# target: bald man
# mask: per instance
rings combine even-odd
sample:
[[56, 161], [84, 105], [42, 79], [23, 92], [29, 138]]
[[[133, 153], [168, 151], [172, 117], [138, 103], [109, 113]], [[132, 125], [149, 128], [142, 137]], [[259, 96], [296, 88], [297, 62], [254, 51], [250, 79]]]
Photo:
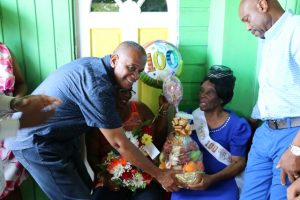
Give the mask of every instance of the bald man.
[[290, 11], [285, 11], [281, 6], [277, 0], [243, 0], [240, 2], [239, 13], [240, 19], [244, 22], [248, 31], [261, 40], [261, 56], [259, 79], [259, 90], [258, 99], [252, 113], [252, 117], [263, 121], [262, 125], [257, 129], [255, 133], [246, 168], [243, 191], [241, 196], [241, 200], [262, 199], [287, 199], [286, 190], [290, 183], [299, 178], [300, 168], [300, 84], [300, 16], [296, 16]]
[[112, 146], [129, 161], [150, 174], [160, 182], [166, 190], [171, 191], [178, 190], [176, 183], [173, 179], [173, 172], [169, 171], [163, 171], [157, 168], [128, 140], [123, 132], [121, 121], [116, 110], [116, 94], [119, 89], [130, 89], [134, 83], [138, 80], [140, 74], [143, 70], [147, 59], [145, 51], [141, 46], [134, 42], [127, 41], [120, 44], [116, 49], [113, 54], [100, 58], [82, 58], [74, 61], [61, 67], [46, 79], [33, 93], [36, 94], [43, 93], [52, 96], [57, 97], [62, 100], [62, 104], [56, 111], [55, 115], [46, 123], [35, 128], [25, 129], [20, 131], [16, 140], [7, 142], [6, 145], [11, 149], [17, 158], [30, 173], [35, 180], [50, 199], [72, 199], [76, 200], [81, 199], [90, 199], [91, 180], [85, 168], [80, 156], [79, 136], [91, 127], [97, 127]]

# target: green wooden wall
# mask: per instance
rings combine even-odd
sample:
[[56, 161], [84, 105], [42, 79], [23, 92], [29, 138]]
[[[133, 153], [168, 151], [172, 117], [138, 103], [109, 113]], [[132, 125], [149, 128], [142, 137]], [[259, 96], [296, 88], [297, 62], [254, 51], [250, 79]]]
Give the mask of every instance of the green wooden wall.
[[[210, 10], [221, 9], [216, 7], [217, 2], [224, 1], [223, 8], [225, 14], [221, 21], [210, 24], [210, 27], [217, 27], [221, 25], [217, 23], [223, 23], [223, 43], [218, 44], [220, 49], [222, 49], [221, 63], [232, 68], [237, 78], [234, 97], [231, 103], [227, 107], [235, 111], [239, 114], [248, 117], [252, 110], [253, 106], [256, 102], [258, 90], [257, 76], [259, 69], [257, 63], [260, 58], [259, 53], [259, 43], [257, 38], [247, 31], [245, 25], [239, 20], [238, 11], [239, 1], [231, 0], [211, 0], [215, 2], [215, 6]], [[300, 12], [300, 0], [280, 0], [280, 2], [285, 9], [291, 9], [296, 13]], [[212, 59], [212, 55], [208, 55], [209, 64], [210, 63], [217, 60]], [[219, 15], [215, 12], [211, 12], [211, 15]]]
[[[180, 14], [179, 33], [180, 39], [179, 48], [184, 60], [184, 70], [181, 78], [184, 89], [184, 98], [180, 105], [181, 110], [198, 107], [198, 96], [199, 84], [206, 72], [208, 67], [214, 64], [222, 64], [232, 68], [237, 79], [235, 88], [233, 101], [227, 105], [227, 108], [232, 109], [242, 116], [249, 117], [257, 98], [258, 86], [257, 79], [258, 67], [257, 63], [259, 59], [258, 52], [259, 46], [258, 39], [254, 37], [247, 31], [245, 26], [240, 20], [238, 14], [239, 1], [235, 0], [180, 0]], [[300, 0], [280, 0], [280, 2], [285, 9], [292, 9], [296, 13], [300, 13]]]
[[73, 0], [0, 0], [0, 41], [5, 43], [15, 55], [20, 65], [31, 91], [56, 68], [56, 67], [68, 62], [74, 58], [74, 39], [75, 39], [73, 30]]
[[183, 100], [180, 104], [180, 110], [184, 110], [198, 107], [198, 99], [199, 83], [203, 78], [206, 72], [207, 68], [207, 58], [208, 34], [209, 16], [210, 0], [180, 0], [180, 9], [179, 32], [179, 49], [182, 55], [184, 66], [182, 74], [180, 78], [182, 82], [184, 94]]
[[[73, 4], [73, 0], [0, 0], [0, 41], [6, 44], [11, 50], [15, 56], [19, 64], [29, 86], [29, 92], [36, 88], [37, 85], [59, 66], [72, 60], [75, 56], [74, 38]], [[42, 200], [47, 198], [30, 177], [22, 185], [21, 190], [23, 195], [23, 199], [28, 200]]]

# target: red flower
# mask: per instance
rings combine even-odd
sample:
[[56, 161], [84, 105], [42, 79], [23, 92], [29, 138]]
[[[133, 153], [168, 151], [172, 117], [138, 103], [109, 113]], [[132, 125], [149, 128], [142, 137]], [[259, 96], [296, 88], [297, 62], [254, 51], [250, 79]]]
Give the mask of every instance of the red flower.
[[121, 178], [125, 180], [129, 180], [132, 179], [132, 173], [131, 172], [127, 172], [127, 171], [123, 173], [121, 177]]
[[126, 165], [126, 161], [125, 158], [121, 157], [118, 159], [114, 159], [108, 164], [107, 169], [110, 173], [111, 173], [116, 166], [119, 165], [125, 166]]
[[134, 174], [137, 173], [137, 169], [132, 169], [131, 168], [130, 173]]
[[152, 135], [153, 132], [151, 127], [147, 126], [143, 126], [141, 129], [143, 133], [148, 133], [146, 134]]
[[150, 180], [152, 177], [148, 174], [144, 172], [142, 174], [144, 180]]

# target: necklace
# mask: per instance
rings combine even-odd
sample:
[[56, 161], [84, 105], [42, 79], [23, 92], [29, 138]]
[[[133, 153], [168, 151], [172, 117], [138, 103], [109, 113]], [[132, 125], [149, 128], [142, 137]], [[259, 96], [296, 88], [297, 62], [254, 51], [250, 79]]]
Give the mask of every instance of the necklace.
[[226, 120], [224, 124], [218, 128], [214, 129], [210, 129], [209, 132], [212, 133], [218, 132], [221, 131], [225, 126], [226, 128], [226, 126], [228, 123], [230, 119], [230, 115]]

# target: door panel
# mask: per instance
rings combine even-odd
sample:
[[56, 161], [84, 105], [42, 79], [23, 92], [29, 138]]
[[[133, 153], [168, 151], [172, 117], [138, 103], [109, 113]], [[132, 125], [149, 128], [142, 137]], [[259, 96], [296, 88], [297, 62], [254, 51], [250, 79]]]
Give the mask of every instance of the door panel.
[[103, 55], [111, 54], [113, 51], [118, 45], [122, 40], [122, 33], [121, 29], [115, 28], [93, 28], [95, 29], [91, 29], [91, 37], [90, 35], [91, 41], [91, 56], [100, 57], [105, 56]]

